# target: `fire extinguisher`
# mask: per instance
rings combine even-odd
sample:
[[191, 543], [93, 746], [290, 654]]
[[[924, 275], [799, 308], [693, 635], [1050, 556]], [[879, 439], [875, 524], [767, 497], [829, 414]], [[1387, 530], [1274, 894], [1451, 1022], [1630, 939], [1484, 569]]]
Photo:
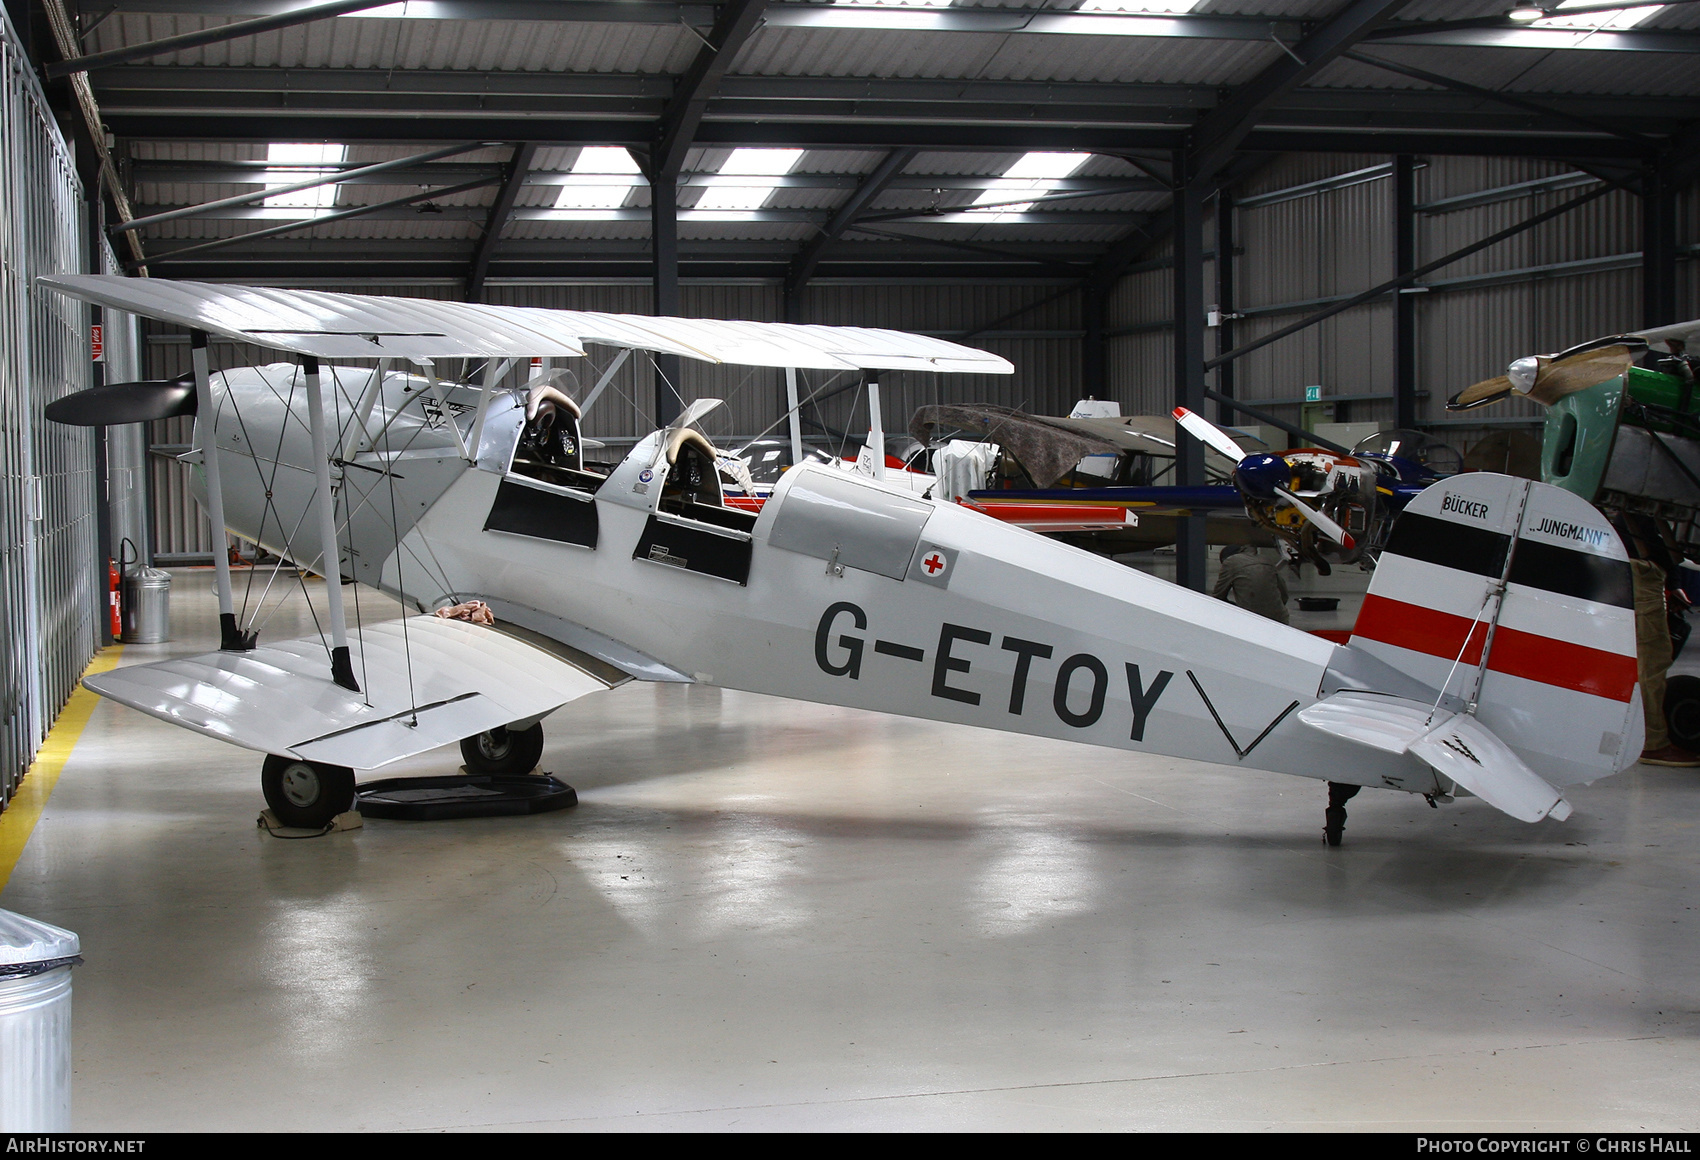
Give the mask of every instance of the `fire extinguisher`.
[[121, 602], [121, 590], [122, 574], [118, 563], [109, 557], [109, 596], [110, 636], [115, 641], [120, 640], [122, 635]]
[[123, 586], [123, 578], [129, 563], [133, 561], [139, 561], [139, 555], [132, 541], [128, 537], [124, 537], [120, 545], [120, 556], [115, 564], [109, 557], [109, 598], [112, 640], [116, 642], [122, 640]]

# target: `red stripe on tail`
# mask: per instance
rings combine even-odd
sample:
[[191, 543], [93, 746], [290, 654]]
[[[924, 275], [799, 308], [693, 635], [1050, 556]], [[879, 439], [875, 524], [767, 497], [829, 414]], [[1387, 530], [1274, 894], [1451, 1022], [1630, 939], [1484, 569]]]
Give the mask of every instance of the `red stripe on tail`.
[[[1630, 700], [1638, 675], [1636, 659], [1502, 626], [1496, 630], [1489, 670], [1626, 703]], [[1366, 597], [1353, 632], [1356, 636], [1450, 660], [1464, 648], [1461, 664], [1472, 666], [1479, 663], [1487, 625], [1464, 617], [1371, 594]], [[1472, 637], [1465, 649], [1466, 632]]]

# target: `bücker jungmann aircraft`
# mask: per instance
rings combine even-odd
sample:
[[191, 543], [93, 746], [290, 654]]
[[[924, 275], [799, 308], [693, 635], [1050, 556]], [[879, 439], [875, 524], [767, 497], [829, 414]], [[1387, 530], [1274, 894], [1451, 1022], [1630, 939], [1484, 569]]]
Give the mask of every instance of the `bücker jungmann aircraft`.
[[[684, 681], [1324, 779], [1331, 784], [1327, 839], [1338, 845], [1346, 798], [1365, 785], [1426, 796], [1432, 805], [1466, 792], [1525, 822], [1570, 815], [1561, 790], [1627, 768], [1643, 748], [1630, 575], [1621, 541], [1590, 504], [1562, 489], [1492, 473], [1463, 474], [1428, 487], [1397, 520], [1349, 644], [1341, 646], [970, 510], [811, 463], [787, 470], [758, 514], [725, 506], [711, 444], [694, 425], [713, 401], [699, 401], [604, 472], [585, 465], [576, 402], [546, 374], [512, 389], [499, 386], [514, 365], [583, 357], [586, 344], [767, 367], [1010, 373], [1004, 359], [938, 340], [882, 330], [628, 316], [87, 275], [44, 277], [45, 289], [191, 329], [194, 381], [95, 388], [55, 407], [72, 421], [108, 423], [195, 412], [194, 482], [213, 523], [308, 569], [378, 587], [418, 613], [477, 598], [494, 610], [496, 627], [421, 615], [349, 628], [340, 585], [329, 583], [324, 637], [263, 641], [238, 620], [226, 562], [216, 561], [223, 647], [204, 656], [128, 666], [86, 679], [93, 691], [171, 723], [266, 754], [261, 784], [276, 814], [291, 825], [319, 825], [351, 806], [356, 774], [458, 740], [473, 770], [528, 773], [542, 750], [541, 719], [565, 703], [631, 679]], [[296, 361], [209, 374], [207, 335], [284, 350]], [[488, 359], [481, 386], [438, 381], [431, 359]], [[375, 370], [320, 365], [337, 358], [396, 360]]]

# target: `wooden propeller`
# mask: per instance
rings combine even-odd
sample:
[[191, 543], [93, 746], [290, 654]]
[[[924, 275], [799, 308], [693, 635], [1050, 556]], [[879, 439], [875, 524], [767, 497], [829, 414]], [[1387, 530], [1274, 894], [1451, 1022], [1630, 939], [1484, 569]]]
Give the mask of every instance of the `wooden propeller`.
[[[1549, 407], [1565, 397], [1620, 376], [1633, 365], [1634, 353], [1627, 345], [1613, 344], [1554, 359], [1539, 355], [1533, 383], [1526, 393], [1527, 397]], [[1516, 385], [1507, 374], [1471, 385], [1449, 399], [1445, 408], [1450, 411], [1465, 410], [1499, 401], [1516, 391]]]

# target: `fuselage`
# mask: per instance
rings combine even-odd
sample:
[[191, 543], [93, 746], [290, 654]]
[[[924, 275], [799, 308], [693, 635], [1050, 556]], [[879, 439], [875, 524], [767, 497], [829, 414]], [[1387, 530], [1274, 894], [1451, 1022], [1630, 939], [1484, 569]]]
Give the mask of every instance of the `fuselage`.
[[[385, 545], [358, 511], [387, 513], [392, 501], [381, 468], [345, 467], [338, 515], [345, 528], [343, 569], [423, 607], [466, 597], [583, 626], [627, 645], [700, 682], [736, 689], [1121, 748], [1420, 792], [1436, 790], [1433, 772], [1418, 759], [1340, 742], [1301, 723], [1298, 713], [1322, 697], [1337, 645], [951, 503], [939, 503], [807, 464], [787, 471], [758, 515], [723, 526], [657, 511], [665, 473], [657, 435], [641, 443], [595, 490], [549, 487], [511, 475], [506, 459], [475, 467], [436, 439], [437, 451], [422, 452], [416, 430], [410, 461], [391, 452], [402, 541]], [[286, 551], [259, 523], [258, 481], [275, 474], [262, 453], [251, 470], [225, 470], [228, 519], [237, 533]], [[492, 513], [517, 490], [545, 506], [524, 533]], [[313, 527], [300, 513], [310, 494], [285, 501], [275, 488], [270, 528]], [[261, 408], [231, 379], [247, 419], [249, 444], [266, 446], [255, 426]], [[434, 471], [448, 478], [435, 497], [414, 497]], [[220, 407], [220, 444], [235, 450], [225, 408]], [[580, 543], [553, 538], [552, 510]]]

